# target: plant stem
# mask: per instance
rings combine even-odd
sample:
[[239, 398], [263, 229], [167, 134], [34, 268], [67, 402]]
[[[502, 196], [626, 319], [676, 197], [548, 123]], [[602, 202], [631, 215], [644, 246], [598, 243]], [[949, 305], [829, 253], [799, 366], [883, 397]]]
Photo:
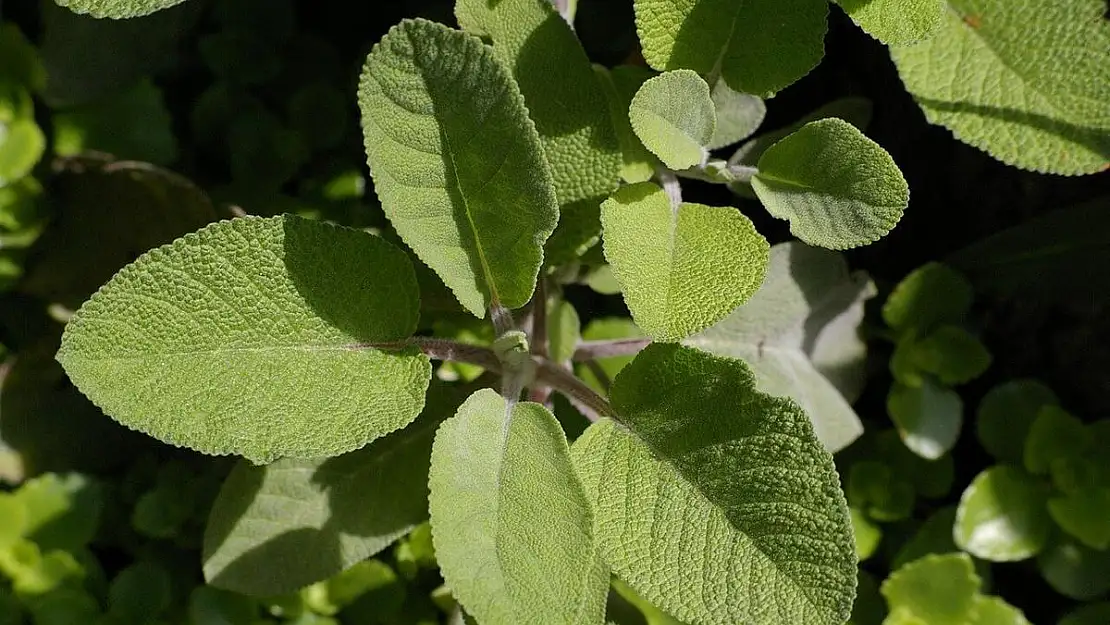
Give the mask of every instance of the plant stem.
[[650, 339], [642, 337], [610, 340], [586, 341], [580, 342], [572, 357], [573, 362], [586, 362], [597, 359], [618, 356], [634, 355], [651, 343]]
[[546, 319], [547, 308], [546, 279], [541, 276], [537, 283], [533, 300], [532, 329], [530, 340], [530, 348], [533, 355], [546, 358], [548, 354], [547, 320]]
[[669, 199], [673, 209], [677, 209], [682, 203], [682, 197], [681, 184], [677, 175], [671, 170], [660, 166], [656, 171], [656, 177]]
[[586, 360], [584, 364], [594, 376], [607, 393], [611, 387], [611, 381], [609, 375], [601, 366], [597, 360]]
[[537, 361], [536, 382], [550, 387], [566, 396], [582, 411], [589, 420], [595, 421], [602, 417], [616, 417], [614, 412], [607, 401], [569, 371], [549, 361]]

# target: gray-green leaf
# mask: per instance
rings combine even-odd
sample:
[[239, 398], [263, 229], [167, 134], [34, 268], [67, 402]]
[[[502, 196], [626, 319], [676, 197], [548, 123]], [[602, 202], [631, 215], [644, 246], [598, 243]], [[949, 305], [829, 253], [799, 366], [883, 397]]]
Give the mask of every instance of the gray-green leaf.
[[237, 453], [259, 463], [285, 456], [308, 458], [337, 455], [360, 447], [411, 422], [421, 410], [430, 374], [428, 358], [409, 350], [388, 352], [373, 346], [405, 339], [415, 328], [418, 315], [418, 291], [411, 263], [403, 252], [379, 238], [366, 233], [289, 216], [269, 218], [243, 218], [217, 223], [145, 254], [117, 274], [79, 310], [67, 326], [57, 357], [76, 386], [115, 420], [166, 442], [213, 454]]
[[849, 123], [836, 117], [809, 123], [769, 148], [758, 160], [758, 172], [750, 181], [758, 197], [774, 217], [790, 220], [790, 232], [808, 244], [834, 249], [845, 249], [868, 244], [887, 234], [900, 220], [909, 200], [909, 188], [899, 169], [887, 152]]
[[631, 101], [629, 115], [632, 127], [642, 143], [671, 169], [681, 170], [704, 164], [708, 157], [709, 146], [716, 130], [716, 113], [708, 84], [695, 72], [688, 70], [675, 70], [658, 75], [645, 81]]
[[760, 97], [735, 91], [721, 80], [712, 89], [711, 95], [716, 115], [716, 129], [707, 147], [712, 150], [724, 147], [738, 142], [748, 137], [758, 129], [766, 114], [766, 106]]
[[856, 439], [864, 430], [850, 404], [861, 389], [865, 376], [866, 345], [858, 333], [864, 312], [864, 302], [875, 294], [875, 287], [864, 273], [851, 274], [841, 254], [797, 243], [785, 243], [771, 247], [767, 275], [759, 291], [724, 320], [685, 341], [689, 345], [715, 353], [744, 360], [755, 372], [760, 390], [771, 395], [792, 397], [805, 410], [812, 421], [818, 438], [830, 452], [836, 452]]
[[494, 301], [510, 308], [520, 307], [530, 299], [543, 255], [542, 247], [558, 221], [559, 212], [550, 170], [520, 91], [507, 68], [477, 38], [422, 19], [406, 20], [394, 28], [372, 50], [363, 69], [358, 95], [368, 161], [383, 208], [400, 236], [448, 285], [465, 308], [480, 318]]
[[856, 561], [849, 514], [830, 455], [815, 437], [809, 420], [793, 400], [770, 397], [756, 390], [754, 376], [744, 363], [676, 345], [652, 344], [618, 375], [611, 398], [623, 426], [608, 417], [592, 425], [575, 444], [572, 454], [596, 510], [598, 539], [608, 565], [644, 598], [682, 621], [701, 624], [840, 624], [848, 618], [854, 596]]

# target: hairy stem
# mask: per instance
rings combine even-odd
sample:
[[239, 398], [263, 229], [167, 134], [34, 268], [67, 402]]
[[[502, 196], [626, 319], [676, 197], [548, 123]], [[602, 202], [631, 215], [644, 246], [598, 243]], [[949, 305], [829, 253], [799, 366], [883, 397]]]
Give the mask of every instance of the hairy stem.
[[530, 340], [531, 353], [536, 356], [547, 358], [548, 352], [547, 319], [546, 320], [547, 306], [546, 280], [541, 276], [537, 283], [533, 300], [532, 329]]
[[549, 361], [537, 361], [536, 382], [550, 387], [566, 396], [592, 421], [596, 421], [599, 417], [616, 417], [607, 400], [599, 395], [591, 388], [576, 377], [569, 371]]
[[656, 171], [656, 177], [669, 199], [673, 209], [677, 209], [682, 204], [682, 193], [680, 180], [674, 171], [660, 166]]
[[619, 356], [634, 355], [644, 349], [652, 340], [642, 337], [610, 340], [585, 341], [580, 342], [572, 357], [573, 362], [587, 362], [598, 359]]

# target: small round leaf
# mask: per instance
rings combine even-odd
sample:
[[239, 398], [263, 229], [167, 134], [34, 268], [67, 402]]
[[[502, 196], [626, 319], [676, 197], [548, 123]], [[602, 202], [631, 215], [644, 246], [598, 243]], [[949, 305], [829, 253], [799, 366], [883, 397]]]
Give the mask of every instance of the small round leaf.
[[953, 537], [959, 547], [979, 558], [997, 562], [1022, 560], [1036, 555], [1046, 545], [1052, 525], [1046, 509], [1046, 489], [1031, 476], [1018, 468], [1006, 465], [997, 465], [979, 474], [964, 492], [959, 503]]

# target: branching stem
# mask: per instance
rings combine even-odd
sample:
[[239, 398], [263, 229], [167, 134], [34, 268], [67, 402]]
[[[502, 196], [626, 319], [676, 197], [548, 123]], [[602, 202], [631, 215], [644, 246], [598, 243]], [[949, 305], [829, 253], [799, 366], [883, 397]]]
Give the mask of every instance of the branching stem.
[[632, 355], [636, 354], [645, 348], [652, 341], [647, 338], [638, 337], [624, 339], [589, 341], [580, 342], [572, 357], [575, 362], [586, 362], [602, 358]]

